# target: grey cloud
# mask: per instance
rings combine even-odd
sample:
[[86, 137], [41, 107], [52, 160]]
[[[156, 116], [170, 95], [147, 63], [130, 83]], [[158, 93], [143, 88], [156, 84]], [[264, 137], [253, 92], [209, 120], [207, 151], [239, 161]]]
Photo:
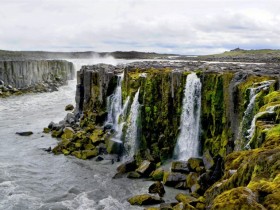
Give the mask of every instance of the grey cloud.
[[278, 37], [280, 20], [278, 13], [279, 3], [273, 0], [262, 1], [256, 0], [235, 1], [231, 0], [199, 0], [195, 1], [171, 0], [82, 0], [78, 1], [70, 0], [47, 0], [43, 1], [29, 0], [22, 1], [18, 0], [5, 1], [1, 2], [0, 15], [0, 48], [19, 50], [86, 50], [103, 51], [126, 50], [136, 50], [190, 54], [198, 54], [215, 53], [230, 49], [231, 46], [270, 47], [279, 48], [280, 42]]

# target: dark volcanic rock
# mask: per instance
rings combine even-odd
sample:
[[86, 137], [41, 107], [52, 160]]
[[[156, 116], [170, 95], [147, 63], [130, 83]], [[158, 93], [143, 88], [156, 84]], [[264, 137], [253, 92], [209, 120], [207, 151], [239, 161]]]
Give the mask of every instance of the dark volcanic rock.
[[149, 193], [156, 193], [161, 197], [163, 197], [164, 193], [165, 195], [165, 190], [163, 184], [160, 182], [158, 181], [156, 182], [149, 187]]
[[16, 132], [17, 135], [24, 136], [29, 136], [33, 134], [33, 132], [31, 131], [27, 131], [23, 132]]

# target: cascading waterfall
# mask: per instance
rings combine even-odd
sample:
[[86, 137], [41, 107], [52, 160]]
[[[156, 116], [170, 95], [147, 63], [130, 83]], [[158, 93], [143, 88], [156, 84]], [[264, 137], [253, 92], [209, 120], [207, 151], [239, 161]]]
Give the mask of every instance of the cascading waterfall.
[[125, 139], [125, 147], [127, 151], [128, 155], [128, 157], [133, 157], [137, 148], [138, 136], [139, 129], [138, 126], [138, 120], [140, 104], [138, 100], [139, 98], [140, 87], [134, 97], [131, 107], [128, 119], [128, 127]]
[[112, 129], [114, 129], [116, 133], [115, 137], [114, 135], [114, 140], [117, 141], [121, 141], [123, 126], [124, 125], [123, 118], [126, 114], [129, 100], [129, 96], [126, 100], [123, 106], [122, 105], [122, 80], [123, 82], [124, 73], [120, 74], [122, 75], [118, 75], [117, 86], [115, 92], [107, 98], [107, 104], [108, 116], [105, 125], [111, 125]]
[[[252, 134], [251, 133], [252, 128], [252, 124], [254, 124], [254, 118], [255, 120], [253, 113], [254, 109], [255, 101], [259, 92], [268, 88], [276, 80], [270, 80], [262, 82], [261, 82], [258, 87], [250, 88], [249, 103], [244, 113], [240, 126], [238, 136], [235, 147], [235, 150], [241, 150], [242, 148], [242, 144], [243, 138], [250, 139]], [[246, 133], [248, 133], [250, 134], [246, 136]], [[249, 125], [250, 127], [250, 128], [248, 127]]]
[[253, 119], [249, 130], [248, 131], [248, 136], [245, 137], [249, 140], [245, 147], [247, 149], [251, 149], [250, 146], [251, 141], [255, 131], [256, 127], [256, 122], [259, 117], [265, 114], [273, 114], [275, 110], [275, 108], [277, 108], [280, 106], [270, 106], [269, 108], [268, 106], [264, 112], [260, 112], [255, 115]]
[[183, 106], [181, 117], [180, 126], [181, 131], [180, 132], [174, 152], [174, 158], [181, 160], [186, 160], [192, 157], [197, 157], [199, 152], [199, 135], [200, 123], [201, 101], [201, 84], [200, 80], [195, 73], [190, 73], [187, 77], [184, 93]]

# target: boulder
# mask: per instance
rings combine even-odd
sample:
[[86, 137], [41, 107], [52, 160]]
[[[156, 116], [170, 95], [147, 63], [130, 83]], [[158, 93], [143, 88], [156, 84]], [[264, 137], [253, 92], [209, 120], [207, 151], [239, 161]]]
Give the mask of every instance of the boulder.
[[150, 174], [150, 178], [151, 176], [153, 180], [158, 181], [162, 181], [163, 180], [164, 170], [161, 168], [159, 168], [157, 169]]
[[186, 161], [173, 161], [171, 167], [171, 171], [174, 172], [185, 173], [185, 174], [189, 173], [188, 162]]
[[196, 201], [197, 201], [197, 199], [189, 195], [181, 193], [177, 194], [175, 198], [178, 202], [189, 203]]
[[194, 207], [191, 205], [187, 203], [185, 204], [181, 202], [182, 203], [179, 203], [173, 207], [173, 210], [196, 210], [195, 207]]
[[17, 135], [24, 136], [29, 136], [33, 134], [33, 132], [31, 131], [27, 131], [23, 132], [16, 132]]
[[67, 113], [66, 117], [64, 118], [65, 122], [69, 123], [70, 124], [75, 124], [75, 115], [72, 113]]
[[128, 172], [133, 171], [137, 168], [136, 161], [134, 159], [130, 159], [132, 160], [126, 161], [126, 162], [122, 164], [117, 167], [117, 171], [123, 174]]
[[43, 131], [43, 133], [50, 133], [51, 130], [48, 128], [44, 128]]
[[66, 104], [65, 111], [70, 111], [74, 110], [74, 106], [72, 104], [68, 104], [67, 106]]
[[70, 127], [66, 127], [63, 129], [63, 133], [61, 137], [63, 138], [61, 139], [72, 139], [75, 133], [75, 131]]
[[165, 201], [160, 198], [160, 197], [149, 195], [151, 194], [144, 194], [140, 195], [137, 195], [132, 197], [128, 199], [128, 202], [132, 205], [150, 205], [159, 204], [164, 202]]
[[183, 190], [187, 189], [187, 186], [186, 182], [179, 182], [175, 187], [175, 189], [185, 189]]
[[148, 176], [155, 168], [155, 164], [147, 160], [144, 160], [136, 170], [136, 172], [137, 172], [143, 176]]
[[199, 175], [195, 172], [192, 172], [188, 174], [186, 180], [186, 185], [189, 189], [190, 188], [199, 181], [198, 180]]
[[[197, 171], [197, 167], [198, 168], [201, 166], [203, 166], [203, 160], [200, 158], [191, 158], [189, 159], [187, 164], [189, 169], [191, 170], [189, 171], [193, 171], [195, 172]], [[198, 170], [200, 170], [199, 168]]]
[[206, 150], [203, 154], [202, 158], [203, 160], [204, 165], [206, 170], [208, 170], [212, 169], [215, 164], [214, 160], [211, 155], [209, 151], [210, 150]]
[[174, 172], [164, 172], [163, 183], [165, 185], [175, 187], [179, 182], [186, 181], [186, 175], [180, 173]]
[[86, 159], [90, 159], [97, 156], [98, 154], [98, 150], [96, 149], [92, 150], [82, 150], [81, 153], [81, 159], [85, 159], [84, 160]]
[[226, 191], [219, 195], [213, 200], [213, 204], [211, 205], [211, 209], [219, 210], [230, 209], [238, 209], [259, 210], [263, 210], [267, 209], [257, 202], [257, 197], [255, 193], [248, 188], [246, 187], [237, 187], [239, 188], [234, 188], [230, 190]]
[[161, 204], [160, 205], [160, 210], [172, 210], [174, 206], [175, 206], [179, 203], [163, 203]]
[[165, 190], [163, 184], [159, 181], [158, 181], [154, 183], [149, 187], [149, 193], [156, 193], [161, 197], [163, 197], [164, 193], [165, 195]]
[[100, 156], [99, 156], [97, 157], [96, 157], [95, 161], [98, 162], [102, 161], [103, 159], [104, 161], [104, 158]]
[[132, 171], [128, 173], [127, 178], [133, 179], [137, 179], [142, 177], [141, 176], [138, 172]]

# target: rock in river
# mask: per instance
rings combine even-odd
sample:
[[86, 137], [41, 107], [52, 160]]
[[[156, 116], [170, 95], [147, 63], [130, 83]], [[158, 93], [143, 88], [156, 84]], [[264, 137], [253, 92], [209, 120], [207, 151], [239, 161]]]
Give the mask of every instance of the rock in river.
[[29, 136], [33, 134], [33, 132], [31, 131], [27, 131], [23, 132], [16, 132], [17, 135], [24, 136]]

